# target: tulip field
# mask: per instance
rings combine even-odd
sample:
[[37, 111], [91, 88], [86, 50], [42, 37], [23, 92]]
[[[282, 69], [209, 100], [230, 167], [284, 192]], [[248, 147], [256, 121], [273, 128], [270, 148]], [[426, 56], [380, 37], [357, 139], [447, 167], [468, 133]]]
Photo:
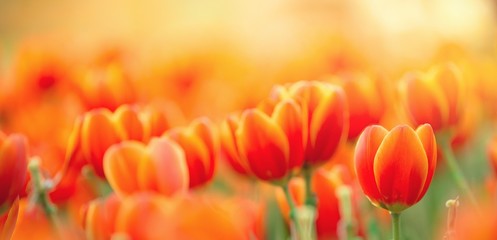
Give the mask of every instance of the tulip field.
[[210, 1], [68, 1], [46, 2], [9, 0], [0, 3], [0, 240], [286, 240], [497, 240], [497, 21], [497, 2], [488, 0], [382, 1], [333, 0], [243, 1], [214, 0]]

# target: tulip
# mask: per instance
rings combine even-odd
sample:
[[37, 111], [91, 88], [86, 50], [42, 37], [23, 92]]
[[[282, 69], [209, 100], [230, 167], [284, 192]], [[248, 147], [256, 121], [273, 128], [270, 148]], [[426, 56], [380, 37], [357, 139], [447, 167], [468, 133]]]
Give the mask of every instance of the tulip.
[[362, 131], [368, 126], [374, 124], [378, 124], [384, 112], [385, 108], [381, 94], [382, 94], [379, 87], [380, 81], [376, 77], [358, 73], [351, 73], [349, 74], [343, 74], [332, 82], [336, 83], [342, 87], [346, 96], [349, 108], [349, 115], [350, 113], [349, 122], [348, 139], [356, 139]]
[[171, 196], [181, 192], [185, 192], [188, 188], [188, 172], [184, 153], [178, 144], [166, 138], [156, 138], [151, 140], [148, 145], [134, 141], [127, 141], [114, 145], [108, 149], [104, 157], [104, 171], [108, 181], [117, 194], [121, 196], [143, 191], [152, 191], [160, 193], [167, 196]]
[[292, 171], [297, 170], [303, 165], [303, 126], [301, 109], [294, 100], [286, 99], [276, 104], [270, 116], [259, 109], [251, 109], [244, 111], [234, 135], [234, 140], [237, 147], [233, 146], [238, 152], [241, 166], [246, 166], [248, 171], [261, 180], [284, 183], [291, 175]]
[[355, 151], [355, 159], [356, 173], [363, 190], [366, 195], [375, 206], [381, 207], [393, 212], [398, 213], [418, 202], [425, 194], [430, 184], [436, 165], [436, 155], [437, 153], [436, 142], [433, 131], [430, 125], [424, 124], [415, 130], [405, 125], [397, 126], [389, 132], [381, 126], [376, 125], [366, 128], [359, 138]]
[[14, 202], [24, 190], [24, 186], [27, 174], [28, 150], [27, 151], [28, 145], [27, 140], [23, 135], [17, 134], [13, 134], [6, 136], [0, 132], [0, 182], [2, 182], [2, 188], [0, 191], [0, 216], [8, 212]]
[[214, 174], [217, 159], [218, 143], [211, 122], [206, 118], [201, 118], [194, 121], [187, 128], [173, 128], [163, 134], [177, 143], [184, 151], [187, 163], [190, 180], [189, 185], [191, 189], [202, 185], [211, 180]]
[[304, 158], [307, 165], [320, 165], [329, 160], [346, 138], [349, 126], [349, 117], [348, 106], [343, 89], [335, 85], [325, 83], [316, 81], [301, 81], [290, 85], [285, 89], [282, 87], [276, 87], [271, 95], [281, 98], [291, 97], [297, 101], [301, 107], [304, 118], [304, 135], [305, 151]]
[[88, 109], [102, 108], [106, 108], [113, 111], [123, 104], [129, 104], [133, 103], [137, 100], [134, 84], [127, 69], [122, 64], [114, 62], [110, 62], [102, 65], [102, 66], [91, 67], [76, 76], [75, 83], [77, 85], [79, 97], [83, 100]]
[[393, 222], [393, 232], [394, 240], [399, 238], [400, 234], [399, 217], [400, 212], [420, 201], [425, 194], [431, 182], [436, 165], [437, 147], [433, 130], [429, 124], [424, 124], [415, 130], [406, 125], [400, 125], [394, 128], [390, 132], [377, 124], [366, 128], [359, 138], [355, 150], [355, 165], [357, 177], [364, 192], [372, 204], [390, 211]]
[[455, 126], [459, 120], [462, 112], [462, 108], [465, 101], [464, 96], [464, 89], [462, 76], [459, 70], [455, 65], [448, 64], [434, 67], [427, 73], [423, 74], [419, 73], [415, 74], [409, 74], [405, 76], [401, 89], [404, 97], [403, 101], [411, 119], [417, 126], [425, 123], [429, 123], [435, 131]]

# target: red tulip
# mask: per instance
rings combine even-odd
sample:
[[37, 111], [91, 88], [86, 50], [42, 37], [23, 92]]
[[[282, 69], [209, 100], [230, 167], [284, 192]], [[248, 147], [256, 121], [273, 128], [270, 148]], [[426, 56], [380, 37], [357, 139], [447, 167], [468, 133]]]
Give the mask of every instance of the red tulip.
[[236, 148], [239, 155], [240, 166], [247, 167], [247, 170], [258, 178], [267, 181], [286, 181], [294, 169], [297, 170], [303, 165], [303, 152], [304, 154], [302, 113], [300, 108], [294, 100], [290, 99], [286, 99], [277, 103], [272, 111], [269, 115], [258, 109], [251, 109], [244, 111], [239, 122], [236, 130], [231, 128], [235, 135], [233, 140], [236, 144]]
[[273, 97], [283, 99], [289, 97], [293, 98], [300, 104], [304, 118], [304, 127], [303, 131], [304, 135], [305, 151], [304, 158], [307, 163], [313, 165], [320, 165], [327, 161], [333, 156], [337, 149], [346, 139], [349, 126], [349, 112], [345, 94], [343, 90], [339, 86], [316, 81], [300, 81], [287, 86], [287, 88], [277, 87], [273, 90]]
[[435, 137], [432, 129], [430, 125], [426, 124], [421, 126], [415, 131], [407, 125], [401, 125], [393, 128], [390, 132], [380, 126], [376, 125], [366, 128], [359, 138], [355, 151], [355, 163], [357, 176], [364, 192], [371, 202], [376, 206], [384, 208], [392, 212], [398, 213], [420, 201], [425, 194], [431, 182], [436, 165], [437, 150]]

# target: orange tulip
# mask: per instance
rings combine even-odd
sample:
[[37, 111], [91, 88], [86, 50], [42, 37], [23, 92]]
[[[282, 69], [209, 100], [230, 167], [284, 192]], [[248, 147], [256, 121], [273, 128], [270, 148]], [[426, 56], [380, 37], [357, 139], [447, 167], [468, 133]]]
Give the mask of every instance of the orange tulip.
[[435, 137], [431, 125], [425, 124], [415, 130], [405, 125], [400, 125], [392, 129], [390, 132], [380, 126], [376, 125], [366, 128], [359, 138], [355, 151], [355, 159], [356, 173], [362, 188], [364, 192], [373, 205], [389, 210], [391, 212], [398, 213], [420, 201], [425, 194], [431, 182], [436, 165], [437, 157], [437, 149]]
[[464, 92], [462, 76], [458, 68], [454, 65], [447, 64], [432, 68], [428, 73], [422, 74], [409, 74], [404, 77], [404, 81], [401, 87], [403, 94], [403, 100], [412, 121], [417, 125], [428, 123], [432, 126], [435, 131], [456, 125], [459, 120], [462, 110], [463, 104], [465, 100], [463, 96]]
[[199, 118], [191, 123], [189, 127], [185, 128], [174, 128], [163, 134], [178, 143], [184, 151], [186, 158], [190, 179], [189, 186], [192, 188], [199, 186], [209, 181], [213, 177], [217, 159], [218, 143], [211, 122], [206, 118]]
[[115, 231], [115, 225], [117, 214], [120, 208], [122, 201], [115, 195], [111, 195], [105, 199], [100, 199], [94, 200], [87, 205], [84, 209], [83, 220], [83, 226], [85, 230], [88, 239], [101, 240], [111, 239], [112, 235]]
[[319, 165], [327, 161], [333, 156], [337, 149], [346, 139], [349, 126], [349, 112], [344, 91], [339, 86], [316, 81], [301, 81], [289, 85], [286, 89], [279, 86], [274, 89], [272, 95], [279, 99], [289, 97], [294, 99], [300, 104], [304, 118], [304, 142], [306, 145], [304, 158], [307, 163], [313, 165]]
[[104, 156], [104, 172], [111, 186], [119, 196], [126, 195], [142, 191], [151, 191], [158, 192], [167, 196], [171, 196], [177, 193], [184, 192], [188, 189], [188, 172], [186, 164], [185, 155], [179, 145], [167, 138], [156, 138], [151, 140], [148, 145], [134, 141], [125, 141], [109, 148]]
[[346, 94], [350, 115], [349, 122], [350, 120], [348, 135], [349, 140], [357, 138], [362, 131], [368, 126], [374, 124], [378, 124], [382, 116], [385, 109], [379, 86], [380, 82], [376, 77], [358, 73], [351, 73], [347, 74], [343, 74], [332, 82], [338, 84], [342, 87]]
[[13, 134], [6, 136], [0, 132], [0, 182], [2, 183], [2, 187], [0, 191], [0, 216], [8, 212], [13, 203], [24, 190], [27, 173], [28, 151], [28, 145], [27, 140], [23, 135], [17, 134]]
[[237, 115], [230, 115], [222, 122], [220, 128], [221, 150], [223, 157], [231, 167], [232, 169], [241, 174], [244, 175], [248, 174], [248, 168], [245, 163], [242, 163], [239, 156], [239, 153], [236, 141], [236, 137], [235, 133], [239, 123], [240, 117]]
[[88, 109], [101, 108], [106, 108], [112, 111], [116, 109], [123, 104], [131, 104], [135, 102], [137, 98], [133, 81], [130, 79], [130, 75], [122, 64], [115, 62], [104, 63], [100, 66], [90, 67], [76, 77], [75, 82], [78, 88], [79, 97], [83, 100]]
[[[239, 155], [240, 165], [248, 168], [247, 170], [260, 179], [268, 181], [286, 181], [294, 169], [297, 170], [303, 165], [303, 124], [302, 111], [295, 101], [291, 99], [286, 99], [277, 103], [272, 111], [269, 115], [258, 109], [251, 109], [244, 111], [234, 135], [234, 143]], [[232, 126], [231, 131], [235, 131]]]

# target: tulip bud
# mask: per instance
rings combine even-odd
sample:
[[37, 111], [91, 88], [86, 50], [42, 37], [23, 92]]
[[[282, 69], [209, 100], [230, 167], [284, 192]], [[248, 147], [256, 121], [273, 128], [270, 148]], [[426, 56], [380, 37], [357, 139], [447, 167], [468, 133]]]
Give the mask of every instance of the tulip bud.
[[464, 100], [463, 96], [464, 92], [462, 76], [458, 68], [454, 65], [447, 65], [437, 66], [433, 68], [427, 73], [409, 74], [404, 77], [403, 85], [401, 87], [404, 99], [403, 100], [412, 121], [417, 125], [428, 123], [432, 126], [435, 131], [456, 125], [460, 117]]
[[206, 118], [201, 118], [192, 122], [188, 128], [174, 128], [163, 134], [177, 143], [184, 151], [187, 163], [190, 179], [189, 186], [192, 188], [199, 186], [209, 181], [213, 177], [217, 159], [218, 143], [211, 122]]
[[407, 125], [400, 125], [389, 131], [380, 126], [376, 125], [366, 128], [359, 138], [355, 151], [355, 159], [356, 173], [360, 184], [364, 192], [373, 205], [389, 210], [391, 212], [398, 213], [420, 201], [426, 192], [430, 184], [435, 170], [437, 149], [435, 137], [432, 129], [430, 125], [426, 124], [419, 127], [415, 131]]

